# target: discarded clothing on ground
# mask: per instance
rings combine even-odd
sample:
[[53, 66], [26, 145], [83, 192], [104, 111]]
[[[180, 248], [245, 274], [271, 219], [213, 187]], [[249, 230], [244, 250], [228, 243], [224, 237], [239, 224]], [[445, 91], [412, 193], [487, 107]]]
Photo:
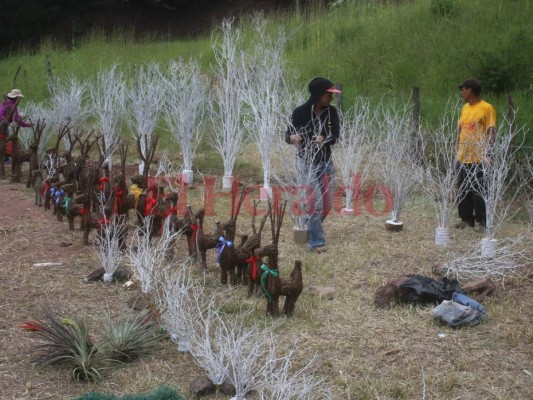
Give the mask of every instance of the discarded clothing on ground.
[[456, 328], [467, 325], [476, 325], [480, 323], [485, 313], [485, 307], [461, 293], [454, 293], [451, 300], [445, 300], [439, 305], [432, 310], [432, 315], [442, 323], [454, 328]]
[[374, 302], [377, 307], [385, 307], [394, 301], [405, 303], [416, 303], [423, 304], [432, 302], [437, 303], [446, 300], [451, 300], [453, 292], [464, 293], [457, 280], [452, 280], [445, 278], [441, 280], [437, 280], [421, 275], [408, 275], [389, 282], [377, 290], [375, 294]]

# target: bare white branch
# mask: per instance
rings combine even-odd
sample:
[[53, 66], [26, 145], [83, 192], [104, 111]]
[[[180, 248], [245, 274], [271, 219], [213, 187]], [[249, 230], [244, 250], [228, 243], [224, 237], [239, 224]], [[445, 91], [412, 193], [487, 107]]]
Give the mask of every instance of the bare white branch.
[[[85, 81], [80, 81], [74, 77], [69, 76], [61, 79], [54, 80], [53, 94], [50, 100], [52, 109], [49, 115], [49, 122], [51, 126], [55, 131], [59, 130], [61, 126], [68, 123], [73, 127], [79, 129], [83, 128], [92, 112], [90, 105], [87, 101], [88, 97], [88, 83]], [[66, 150], [71, 152], [70, 143], [65, 135], [63, 142]]]
[[243, 130], [241, 124], [241, 111], [243, 104], [243, 98], [239, 92], [239, 81], [242, 76], [241, 68], [238, 62], [238, 52], [242, 45], [241, 35], [239, 29], [233, 27], [233, 20], [224, 20], [221, 25], [220, 30], [223, 38], [215, 37], [212, 42], [215, 59], [215, 65], [213, 69], [213, 80], [210, 99], [210, 116], [213, 127], [212, 136], [214, 146], [223, 160], [224, 176], [232, 176], [235, 161], [243, 140]]
[[439, 126], [431, 130], [424, 163], [424, 178], [422, 181], [424, 190], [428, 193], [435, 209], [439, 228], [449, 228], [449, 223], [462, 194], [457, 192], [456, 186], [460, 171], [457, 165], [456, 153], [457, 139], [458, 113], [459, 108], [456, 102], [448, 105], [444, 115], [440, 122]]
[[270, 189], [271, 161], [271, 153], [276, 134], [280, 131], [280, 127], [285, 128], [284, 115], [280, 114], [284, 111], [281, 104], [286, 96], [285, 92], [287, 87], [284, 82], [285, 64], [283, 53], [287, 38], [282, 30], [274, 38], [267, 30], [267, 20], [260, 14], [256, 14], [252, 19], [257, 39], [255, 43], [255, 52], [248, 58], [242, 56], [242, 67], [243, 77], [241, 81], [241, 91], [246, 104], [245, 125], [247, 131], [257, 146], [261, 156], [263, 171], [263, 187]]
[[167, 76], [165, 80], [165, 88], [166, 94], [163, 115], [172, 136], [180, 145], [183, 158], [184, 169], [191, 171], [197, 147], [201, 140], [203, 132], [203, 122], [207, 93], [207, 84], [206, 79], [201, 73], [199, 64], [195, 59], [188, 62], [181, 59], [169, 63]]
[[133, 267], [135, 276], [141, 282], [141, 288], [143, 293], [149, 293], [160, 279], [159, 275], [165, 270], [165, 266], [172, 262], [168, 260], [169, 249], [171, 245], [180, 234], [179, 232], [172, 232], [169, 228], [169, 218], [165, 219], [161, 236], [154, 238], [150, 241], [150, 236], [152, 221], [152, 217], [148, 216], [143, 219], [143, 224], [135, 230], [126, 255], [130, 263]]
[[121, 137], [120, 132], [120, 123], [125, 110], [126, 92], [126, 86], [123, 75], [118, 69], [118, 65], [114, 64], [109, 70], [101, 70], [98, 72], [96, 82], [88, 87], [89, 89], [92, 109], [95, 116], [98, 128], [103, 137], [105, 145], [105, 157], [111, 169], [112, 163], [112, 154], [120, 142]]
[[421, 179], [421, 168], [416, 165], [412, 157], [410, 137], [412, 128], [410, 110], [407, 104], [399, 105], [395, 104], [388, 107], [382, 106], [379, 108], [378, 125], [380, 131], [385, 133], [385, 139], [381, 142], [380, 153], [382, 156], [381, 173], [383, 177], [385, 185], [391, 190], [393, 197], [392, 221], [396, 222], [400, 222], [400, 216], [408, 196]]
[[148, 144], [152, 142], [153, 137], [165, 100], [166, 93], [162, 74], [157, 63], [150, 63], [135, 69], [134, 78], [131, 84], [126, 90], [126, 97], [125, 120], [130, 129], [133, 140], [139, 140], [140, 145], [140, 149], [144, 158], [148, 158]]
[[342, 121], [342, 133], [336, 144], [336, 151], [332, 154], [338, 168], [346, 196], [345, 208], [349, 210], [353, 209], [353, 202], [358, 193], [361, 189], [370, 172], [374, 159], [377, 155], [374, 150], [376, 146], [375, 137], [375, 126], [374, 115], [371, 111], [369, 102], [357, 98], [354, 104], [343, 116]]

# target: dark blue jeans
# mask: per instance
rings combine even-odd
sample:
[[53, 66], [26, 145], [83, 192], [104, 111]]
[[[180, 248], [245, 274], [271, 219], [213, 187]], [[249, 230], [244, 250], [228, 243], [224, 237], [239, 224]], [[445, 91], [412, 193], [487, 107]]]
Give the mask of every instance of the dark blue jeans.
[[471, 226], [475, 226], [475, 221], [485, 226], [486, 218], [486, 213], [485, 202], [480, 194], [485, 188], [483, 170], [481, 164], [465, 164], [459, 163], [460, 170], [458, 184], [459, 193], [458, 212], [460, 218]]

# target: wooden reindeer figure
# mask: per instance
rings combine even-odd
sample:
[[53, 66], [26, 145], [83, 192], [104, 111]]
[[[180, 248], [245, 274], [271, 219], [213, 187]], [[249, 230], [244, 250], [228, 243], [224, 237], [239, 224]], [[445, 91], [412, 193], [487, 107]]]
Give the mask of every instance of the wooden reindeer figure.
[[258, 258], [253, 251], [261, 246], [261, 235], [267, 219], [270, 214], [270, 210], [264, 214], [259, 227], [257, 231], [255, 220], [256, 222], [257, 208], [260, 202], [254, 201], [253, 205], [252, 228], [252, 235], [243, 235], [243, 237], [240, 246], [236, 248], [237, 256], [237, 281], [240, 282], [249, 284], [248, 292], [250, 296], [253, 290], [254, 284], [256, 281], [260, 282], [260, 276], [259, 271]]
[[59, 199], [59, 203], [57, 206], [57, 220], [61, 222], [63, 221], [63, 216], [67, 215], [68, 219], [68, 208], [73, 198], [74, 193], [72, 184], [64, 184], [61, 188], [60, 192], [63, 192]]
[[76, 205], [74, 199], [75, 192], [74, 188], [74, 184], [67, 184], [64, 186], [65, 194], [63, 201], [63, 211], [67, 218], [69, 225], [69, 230], [74, 232], [74, 223], [75, 217], [80, 215], [81, 207]]
[[58, 211], [60, 203], [64, 195], [64, 191], [62, 187], [64, 183], [62, 180], [61, 182], [57, 182], [53, 188], [52, 200], [53, 204], [53, 213], [58, 219], [59, 221]]
[[12, 173], [11, 178], [11, 182], [20, 183], [22, 175], [22, 164], [24, 156], [24, 149], [21, 147], [19, 137], [20, 125], [15, 124], [12, 131], [12, 135], [8, 137], [7, 141], [12, 143], [12, 155], [11, 153], [12, 162], [11, 169]]
[[88, 193], [84, 193], [75, 197], [75, 203], [79, 205], [78, 215], [81, 217], [81, 223], [80, 227], [83, 232], [83, 244], [87, 246], [89, 245], [89, 237], [91, 229], [97, 225], [94, 220], [91, 211], [91, 197]]
[[[46, 125], [44, 121], [38, 119], [37, 123], [32, 126], [33, 134], [33, 140], [29, 147], [30, 152], [29, 159], [29, 170], [27, 182], [25, 187], [31, 188], [34, 181], [34, 176], [33, 171], [38, 170], [39, 168], [39, 146], [43, 131]], [[42, 173], [41, 176], [42, 179]]]
[[276, 202], [273, 207], [269, 202], [270, 217], [272, 237], [272, 243], [256, 250], [257, 256], [261, 259], [267, 257], [269, 262], [261, 264], [261, 286], [267, 298], [267, 314], [275, 317], [279, 317], [279, 297], [281, 293], [281, 281], [279, 275], [278, 257], [279, 255], [278, 246], [281, 229], [285, 212], [286, 203], [280, 204]]
[[189, 216], [190, 219], [195, 221], [195, 229], [193, 227], [192, 244], [195, 248], [195, 254], [199, 259], [201, 268], [207, 271], [207, 264], [206, 260], [207, 250], [215, 248], [219, 242], [219, 238], [222, 236], [223, 232], [220, 222], [216, 222], [216, 228], [215, 233], [211, 235], [207, 235], [204, 233], [203, 224], [205, 214], [205, 210], [203, 208], [196, 212], [196, 214], [192, 215], [192, 209], [188, 206]]
[[33, 187], [35, 199], [35, 205], [41, 207], [43, 204], [44, 193], [43, 190], [44, 185], [43, 184], [43, 175], [42, 170], [38, 169], [36, 169], [32, 171], [32, 175], [31, 186]]
[[52, 207], [50, 207], [50, 203], [52, 202], [54, 193], [56, 189], [56, 186], [58, 182], [58, 178], [54, 176], [53, 176], [46, 178], [43, 190], [44, 196], [44, 210], [48, 210]]
[[227, 284], [227, 278], [229, 274], [231, 285], [237, 285], [237, 277], [235, 272], [237, 265], [237, 254], [235, 248], [234, 241], [236, 234], [236, 224], [239, 212], [246, 194], [246, 190], [244, 186], [237, 203], [237, 199], [238, 187], [234, 180], [231, 192], [231, 216], [229, 220], [221, 226], [224, 233], [223, 236], [219, 236], [217, 247], [218, 252], [217, 259], [221, 269], [221, 284]]
[[286, 316], [292, 316], [295, 308], [296, 303], [303, 289], [302, 264], [301, 260], [296, 260], [294, 266], [293, 270], [288, 278], [281, 278], [281, 288], [280, 295], [285, 296], [285, 300], [283, 309], [282, 313]]

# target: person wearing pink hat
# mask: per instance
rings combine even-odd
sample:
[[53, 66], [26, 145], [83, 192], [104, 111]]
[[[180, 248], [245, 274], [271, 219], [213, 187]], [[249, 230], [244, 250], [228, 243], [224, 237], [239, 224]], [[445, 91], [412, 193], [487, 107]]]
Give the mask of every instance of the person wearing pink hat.
[[285, 137], [286, 142], [298, 147], [298, 162], [302, 162], [308, 171], [312, 171], [313, 176], [309, 185], [313, 191], [311, 198], [314, 202], [311, 206], [307, 230], [308, 246], [311, 251], [322, 253], [327, 250], [325, 234], [322, 224], [332, 207], [335, 178], [335, 170], [332, 158], [332, 146], [339, 140], [340, 130], [340, 118], [337, 109], [330, 104], [334, 93], [341, 93], [341, 91], [335, 88], [332, 82], [325, 78], [315, 78], [309, 83], [308, 87], [310, 94], [308, 101], [294, 110]]
[[[5, 140], [8, 136], [8, 129], [10, 124], [14, 122], [23, 127], [31, 127], [32, 123], [25, 122], [19, 114], [17, 109], [20, 99], [24, 97], [19, 89], [12, 89], [6, 96], [0, 106], [0, 140]], [[4, 151], [5, 160], [7, 161], [11, 155], [11, 142], [8, 142]]]

